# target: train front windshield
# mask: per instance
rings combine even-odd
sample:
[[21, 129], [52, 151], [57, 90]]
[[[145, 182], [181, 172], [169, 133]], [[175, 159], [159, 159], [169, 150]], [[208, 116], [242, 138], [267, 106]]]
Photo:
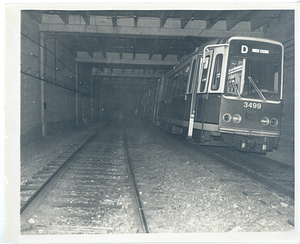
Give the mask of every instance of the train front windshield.
[[246, 42], [236, 41], [231, 45], [231, 52], [229, 56], [227, 77], [225, 89], [225, 95], [265, 100], [279, 100], [281, 91], [281, 47], [277, 45], [258, 42], [256, 43], [251, 42], [244, 44]]

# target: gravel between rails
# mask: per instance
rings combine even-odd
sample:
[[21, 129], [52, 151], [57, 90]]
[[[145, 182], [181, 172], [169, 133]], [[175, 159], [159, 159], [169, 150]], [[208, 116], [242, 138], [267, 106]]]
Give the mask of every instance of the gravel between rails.
[[129, 150], [131, 151], [136, 177], [149, 227], [151, 233], [191, 233], [214, 232], [249, 232], [290, 231], [294, 229], [288, 222], [288, 216], [292, 215], [294, 211], [293, 206], [289, 205], [290, 199], [271, 192], [262, 185], [253, 181], [242, 174], [234, 171], [227, 167], [193, 150], [175, 140], [168, 134], [146, 126], [137, 133], [137, 126], [128, 129]]
[[[287, 199], [268, 191], [263, 186], [248, 179], [241, 174], [234, 172], [206, 157], [187, 153], [188, 148], [184, 149], [173, 141], [171, 136], [148, 124], [137, 123], [127, 129], [129, 141], [129, 149], [134, 158], [140, 158], [139, 163], [135, 163], [135, 171], [139, 177], [138, 181], [143, 204], [149, 223], [150, 232], [161, 233], [245, 232], [292, 231], [293, 227], [288, 222], [288, 217], [294, 210]], [[89, 128], [39, 140], [22, 147], [21, 183], [28, 181], [33, 175], [70, 146], [74, 141], [78, 142], [98, 126], [92, 124]], [[288, 163], [294, 160], [290, 158], [284, 158]], [[244, 194], [245, 189], [253, 194], [248, 195]], [[84, 234], [85, 227], [82, 226]]]

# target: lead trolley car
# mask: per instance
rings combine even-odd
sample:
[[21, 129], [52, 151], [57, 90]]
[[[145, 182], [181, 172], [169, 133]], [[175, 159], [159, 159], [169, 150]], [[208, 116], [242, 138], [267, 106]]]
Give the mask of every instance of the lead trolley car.
[[181, 134], [185, 137], [205, 145], [228, 146], [244, 151], [263, 153], [277, 149], [280, 136], [282, 109], [283, 79], [283, 45], [278, 42], [266, 39], [245, 37], [232, 37], [213, 41], [200, 46], [189, 56], [160, 79], [154, 89], [148, 91], [144, 102], [145, 108], [144, 112], [146, 116], [151, 118], [155, 124], [175, 134]]

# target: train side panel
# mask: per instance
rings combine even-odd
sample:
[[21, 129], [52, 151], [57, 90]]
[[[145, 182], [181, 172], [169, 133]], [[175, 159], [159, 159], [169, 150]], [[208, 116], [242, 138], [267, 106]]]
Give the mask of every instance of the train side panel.
[[195, 115], [195, 122], [201, 122], [213, 124], [218, 124], [219, 122], [220, 107], [221, 101], [221, 95], [219, 94], [197, 94], [196, 108]]

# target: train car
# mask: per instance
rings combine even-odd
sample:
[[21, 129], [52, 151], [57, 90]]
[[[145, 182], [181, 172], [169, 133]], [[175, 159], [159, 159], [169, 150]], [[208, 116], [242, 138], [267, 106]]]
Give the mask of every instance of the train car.
[[204, 145], [229, 146], [244, 151], [263, 153], [277, 149], [280, 136], [281, 119], [282, 115], [283, 83], [283, 62], [284, 52], [283, 45], [276, 41], [261, 38], [241, 37], [230, 37], [230, 38], [214, 40], [198, 48], [187, 58], [160, 79], [156, 89], [155, 103], [151, 105], [153, 109], [153, 121], [159, 126], [173, 133], [180, 134], [189, 139], [194, 140]]

